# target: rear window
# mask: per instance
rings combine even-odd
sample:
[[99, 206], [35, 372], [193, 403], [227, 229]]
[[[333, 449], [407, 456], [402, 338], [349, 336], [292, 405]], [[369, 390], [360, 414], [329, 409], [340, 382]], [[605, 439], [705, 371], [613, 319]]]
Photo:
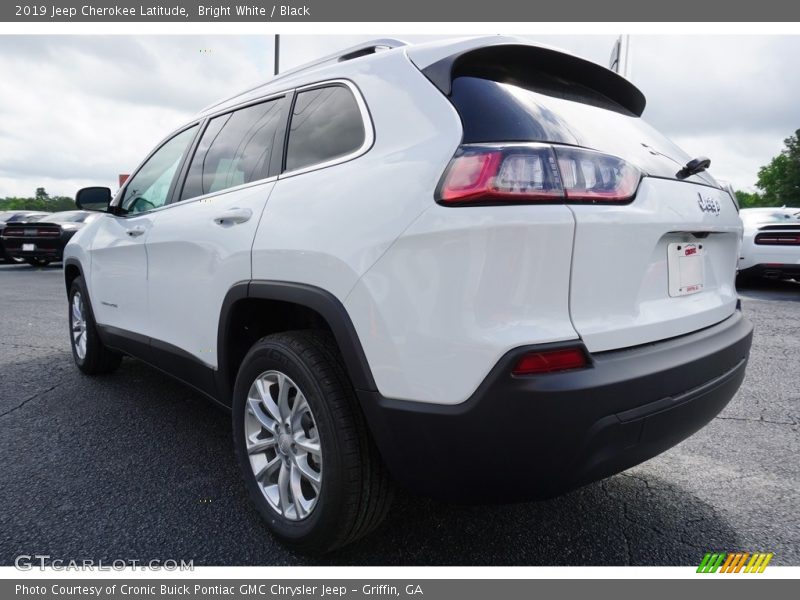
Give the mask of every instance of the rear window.
[[800, 210], [780, 210], [774, 211], [762, 210], [752, 211], [746, 210], [741, 213], [742, 220], [753, 221], [761, 223], [793, 223], [800, 220]]
[[34, 222], [39, 220], [45, 217], [49, 216], [49, 213], [41, 214], [26, 214], [17, 214], [13, 216], [7, 220], [8, 223], [17, 222]]
[[347, 155], [359, 149], [364, 143], [366, 134], [360, 109], [350, 89], [343, 85], [334, 85], [298, 92], [291, 118], [285, 170], [290, 171], [321, 163]]
[[[524, 79], [508, 77], [500, 81], [478, 76], [460, 76], [453, 79], [450, 99], [460, 116], [463, 127], [463, 143], [512, 142], [544, 142], [584, 147], [617, 156], [633, 164], [649, 175], [677, 179], [677, 172], [692, 158], [640, 118], [598, 93], [574, 82], [562, 81], [550, 75], [533, 73]], [[712, 185], [718, 185], [706, 172], [688, 179]]]
[[48, 217], [47, 220], [51, 222], [84, 222], [90, 213], [78, 211], [67, 211], [69, 212], [56, 213]]

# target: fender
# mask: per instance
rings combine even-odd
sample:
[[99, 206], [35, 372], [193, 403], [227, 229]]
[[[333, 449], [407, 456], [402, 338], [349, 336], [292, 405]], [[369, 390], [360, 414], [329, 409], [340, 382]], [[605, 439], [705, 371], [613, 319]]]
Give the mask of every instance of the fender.
[[329, 292], [314, 286], [291, 282], [264, 280], [241, 281], [231, 287], [224, 299], [220, 314], [218, 329], [218, 362], [217, 379], [221, 401], [230, 404], [230, 392], [227, 388], [233, 374], [228, 372], [229, 356], [228, 338], [233, 310], [237, 302], [250, 298], [280, 301], [300, 305], [315, 311], [327, 322], [342, 354], [348, 374], [357, 391], [378, 391], [365, 354], [351, 319], [346, 309], [339, 299]]

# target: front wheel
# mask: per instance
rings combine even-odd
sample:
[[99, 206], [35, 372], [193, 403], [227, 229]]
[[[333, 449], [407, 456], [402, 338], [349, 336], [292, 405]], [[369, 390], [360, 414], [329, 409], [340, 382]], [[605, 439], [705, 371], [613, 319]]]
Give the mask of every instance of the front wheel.
[[235, 384], [233, 408], [233, 435], [237, 458], [251, 498], [273, 533], [286, 544], [302, 551], [327, 552], [364, 536], [382, 521], [391, 503], [392, 487], [383, 463], [371, 438], [337, 348], [329, 333], [318, 331], [294, 331], [266, 336], [255, 344], [244, 359]]
[[70, 338], [72, 352], [75, 363], [82, 372], [88, 375], [95, 375], [109, 373], [117, 369], [121, 362], [121, 355], [111, 350], [104, 345], [97, 332], [97, 328], [88, 299], [88, 295], [82, 277], [77, 277], [71, 284], [68, 297], [69, 301], [69, 316]]

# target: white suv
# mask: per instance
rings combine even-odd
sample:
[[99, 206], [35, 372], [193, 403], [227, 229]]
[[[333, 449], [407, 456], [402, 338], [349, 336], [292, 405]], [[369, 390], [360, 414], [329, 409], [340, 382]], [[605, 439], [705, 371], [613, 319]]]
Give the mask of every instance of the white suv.
[[326, 551], [350, 542], [376, 527], [388, 509], [393, 481], [427, 495], [464, 502], [513, 501], [551, 496], [615, 473], [656, 455], [697, 431], [723, 408], [743, 381], [752, 329], [739, 310], [734, 281], [742, 225], [731, 197], [704, 170], [708, 160], [692, 159], [640, 119], [646, 99], [628, 80], [585, 60], [513, 38], [491, 37], [408, 46], [392, 40], [376, 41], [282, 75], [206, 109], [160, 143], [113, 198], [107, 188], [86, 188], [78, 194], [77, 205], [108, 213], [79, 232], [65, 250], [65, 274], [75, 363], [88, 375], [110, 372], [126, 353], [176, 376], [232, 411], [234, 445], [251, 497], [278, 538], [300, 549]]

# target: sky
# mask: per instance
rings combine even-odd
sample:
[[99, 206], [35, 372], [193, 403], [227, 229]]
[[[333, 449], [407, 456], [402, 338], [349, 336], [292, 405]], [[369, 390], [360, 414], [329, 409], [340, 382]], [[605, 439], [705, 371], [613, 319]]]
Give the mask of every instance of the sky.
[[[117, 174], [131, 172], [162, 138], [209, 103], [270, 78], [273, 67], [273, 37], [224, 35], [136, 36], [54, 36], [0, 35], [0, 196], [32, 196], [37, 187], [45, 187], [49, 194], [73, 196], [81, 186], [104, 185], [116, 189]], [[643, 117], [693, 156], [703, 155], [712, 158], [711, 173], [743, 190], [754, 191], [758, 170], [782, 149], [784, 139], [800, 128], [800, 71], [794, 63], [800, 52], [800, 36], [721, 36], [709, 35], [659, 36], [631, 35], [631, 79], [649, 99]], [[281, 35], [281, 69], [287, 69], [371, 38], [398, 37], [413, 43], [431, 40], [438, 36], [376, 36]], [[521, 36], [561, 48], [606, 66], [616, 37], [611, 35]]]

